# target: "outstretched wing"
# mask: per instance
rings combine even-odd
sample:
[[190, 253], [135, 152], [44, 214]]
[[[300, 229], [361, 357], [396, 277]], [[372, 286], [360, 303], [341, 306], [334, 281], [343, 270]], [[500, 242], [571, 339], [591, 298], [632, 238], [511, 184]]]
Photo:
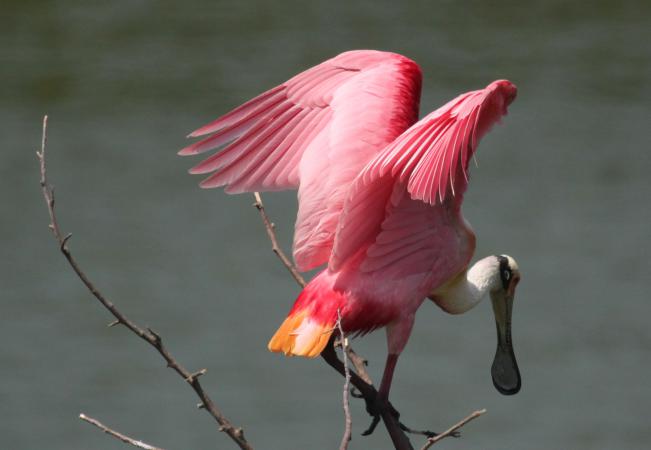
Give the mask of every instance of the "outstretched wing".
[[496, 81], [484, 89], [463, 94], [424, 118], [401, 135], [366, 166], [352, 184], [337, 231], [333, 253], [329, 266], [333, 270], [338, 270], [351, 258], [359, 264], [358, 269], [362, 272], [380, 272], [388, 278], [402, 278], [415, 276], [412, 281], [426, 287], [437, 277], [453, 276], [466, 265], [474, 249], [474, 238], [465, 227], [459, 209], [462, 196], [467, 186], [468, 163], [476, 149], [479, 140], [506, 112], [506, 108], [515, 96], [515, 86], [506, 81]]
[[212, 135], [181, 150], [180, 155], [191, 155], [223, 147], [189, 171], [196, 174], [213, 173], [200, 184], [206, 188], [226, 186], [226, 192], [269, 191], [299, 188], [299, 208], [294, 241], [294, 257], [300, 270], [307, 270], [327, 262], [332, 247], [337, 221], [350, 183], [371, 158], [417, 120], [421, 81], [420, 69], [414, 62], [398, 54], [366, 50], [346, 52], [306, 71], [255, 98], [194, 132], [190, 136]]

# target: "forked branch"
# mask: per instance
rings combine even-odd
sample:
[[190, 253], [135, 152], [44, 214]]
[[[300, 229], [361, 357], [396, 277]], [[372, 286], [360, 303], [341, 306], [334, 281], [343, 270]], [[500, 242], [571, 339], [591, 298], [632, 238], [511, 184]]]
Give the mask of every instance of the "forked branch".
[[132, 332], [155, 348], [166, 362], [168, 366], [181, 376], [192, 388], [201, 401], [199, 405], [211, 415], [219, 425], [219, 430], [224, 432], [243, 450], [252, 450], [251, 446], [245, 438], [242, 429], [233, 425], [217, 407], [205, 391], [199, 380], [199, 376], [206, 372], [202, 370], [194, 373], [190, 372], [175, 359], [164, 344], [160, 335], [149, 328], [145, 329], [137, 325], [124, 314], [107, 298], [99, 291], [84, 272], [72, 254], [68, 245], [71, 234], [64, 236], [59, 226], [55, 210], [55, 203], [54, 190], [48, 183], [46, 161], [47, 127], [47, 116], [45, 116], [43, 122], [41, 150], [36, 152], [40, 165], [40, 183], [43, 196], [45, 200], [50, 219], [49, 227], [58, 243], [61, 251], [71, 267], [86, 287], [99, 302], [114, 316], [115, 320], [111, 325], [122, 324]]

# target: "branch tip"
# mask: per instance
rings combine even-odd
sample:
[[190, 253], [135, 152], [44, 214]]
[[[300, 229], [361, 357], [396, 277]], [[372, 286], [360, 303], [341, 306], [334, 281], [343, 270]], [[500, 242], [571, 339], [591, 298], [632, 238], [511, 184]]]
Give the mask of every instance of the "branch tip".
[[146, 450], [162, 450], [161, 448], [153, 446], [142, 441], [132, 438], [110, 428], [99, 421], [81, 413], [78, 417], [82, 420], [93, 425], [105, 433], [123, 442], [132, 446]]
[[475, 411], [451, 427], [447, 430], [435, 436], [430, 437], [425, 443], [421, 449], [422, 450], [426, 450], [439, 441], [449, 436], [453, 436], [457, 431], [469, 422], [477, 418], [488, 411], [485, 409]]

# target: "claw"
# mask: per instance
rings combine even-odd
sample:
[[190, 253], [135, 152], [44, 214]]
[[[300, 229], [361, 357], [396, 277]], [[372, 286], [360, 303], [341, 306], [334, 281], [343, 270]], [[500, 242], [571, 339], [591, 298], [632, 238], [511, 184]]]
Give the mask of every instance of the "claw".
[[401, 422], [399, 422], [400, 429], [407, 433], [411, 434], [415, 434], [422, 435], [428, 438], [438, 435], [438, 433], [427, 430], [416, 430], [412, 429], [405, 425]]
[[381, 417], [382, 406], [377, 400], [377, 396], [371, 400], [364, 398], [366, 405], [366, 410], [368, 414], [372, 416], [372, 420], [369, 426], [362, 434], [362, 436], [367, 436], [373, 433], [380, 421]]
[[367, 436], [373, 433], [379, 423], [384, 412], [388, 412], [397, 419], [399, 420], [400, 414], [393, 406], [390, 402], [379, 400], [376, 396], [374, 399], [370, 400], [365, 397], [367, 413], [372, 416], [372, 421], [367, 430], [362, 433], [363, 436]]
[[373, 417], [372, 421], [367, 430], [365, 430], [362, 434], [362, 436], [367, 436], [373, 433], [380, 421], [380, 416], [379, 414], [374, 416]]
[[363, 394], [358, 390], [355, 387], [351, 387], [350, 392], [351, 397], [356, 398], [364, 398]]
[[[374, 432], [381, 419], [383, 412], [389, 412], [395, 419], [400, 419], [400, 414], [393, 406], [390, 402], [380, 400], [376, 397], [371, 400], [360, 395], [366, 402], [366, 411], [373, 417], [370, 425], [362, 434], [362, 436], [368, 436]], [[412, 429], [397, 420], [400, 429], [406, 433], [421, 435], [430, 438], [438, 435], [439, 433], [427, 430], [418, 430]], [[456, 438], [461, 436], [460, 431], [455, 431], [449, 435]], [[351, 389], [351, 395], [355, 396], [356, 392], [353, 394], [354, 389]]]

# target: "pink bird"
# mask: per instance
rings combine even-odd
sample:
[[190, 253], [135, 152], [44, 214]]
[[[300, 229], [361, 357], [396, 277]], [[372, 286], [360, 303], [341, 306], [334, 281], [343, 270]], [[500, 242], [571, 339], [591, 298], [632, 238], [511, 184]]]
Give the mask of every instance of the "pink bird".
[[520, 277], [517, 264], [510, 256], [489, 256], [468, 267], [475, 248], [475, 235], [460, 211], [468, 181], [468, 164], [480, 140], [503, 115], [516, 96], [516, 87], [508, 80], [496, 80], [483, 89], [464, 93], [418, 121], [422, 75], [418, 64], [400, 54], [363, 50], [345, 52], [301, 73], [193, 132], [190, 137], [210, 135], [178, 152], [182, 155], [193, 155], [224, 147], [189, 171], [194, 174], [210, 174], [201, 184], [204, 189], [225, 186], [228, 193], [298, 189], [298, 209], [293, 246], [294, 261], [301, 272], [328, 265], [306, 285], [268, 346], [271, 351], [312, 358], [322, 353], [331, 339], [340, 312], [342, 326], [346, 334], [359, 335], [386, 326], [388, 356], [378, 394], [378, 402], [387, 404], [395, 366], [411, 334], [416, 312], [428, 297], [447, 313], [460, 314], [472, 308], [486, 295], [490, 296], [497, 325], [498, 344], [491, 372], [495, 387], [504, 395], [519, 392], [521, 381], [511, 342], [511, 314], [515, 289]]

